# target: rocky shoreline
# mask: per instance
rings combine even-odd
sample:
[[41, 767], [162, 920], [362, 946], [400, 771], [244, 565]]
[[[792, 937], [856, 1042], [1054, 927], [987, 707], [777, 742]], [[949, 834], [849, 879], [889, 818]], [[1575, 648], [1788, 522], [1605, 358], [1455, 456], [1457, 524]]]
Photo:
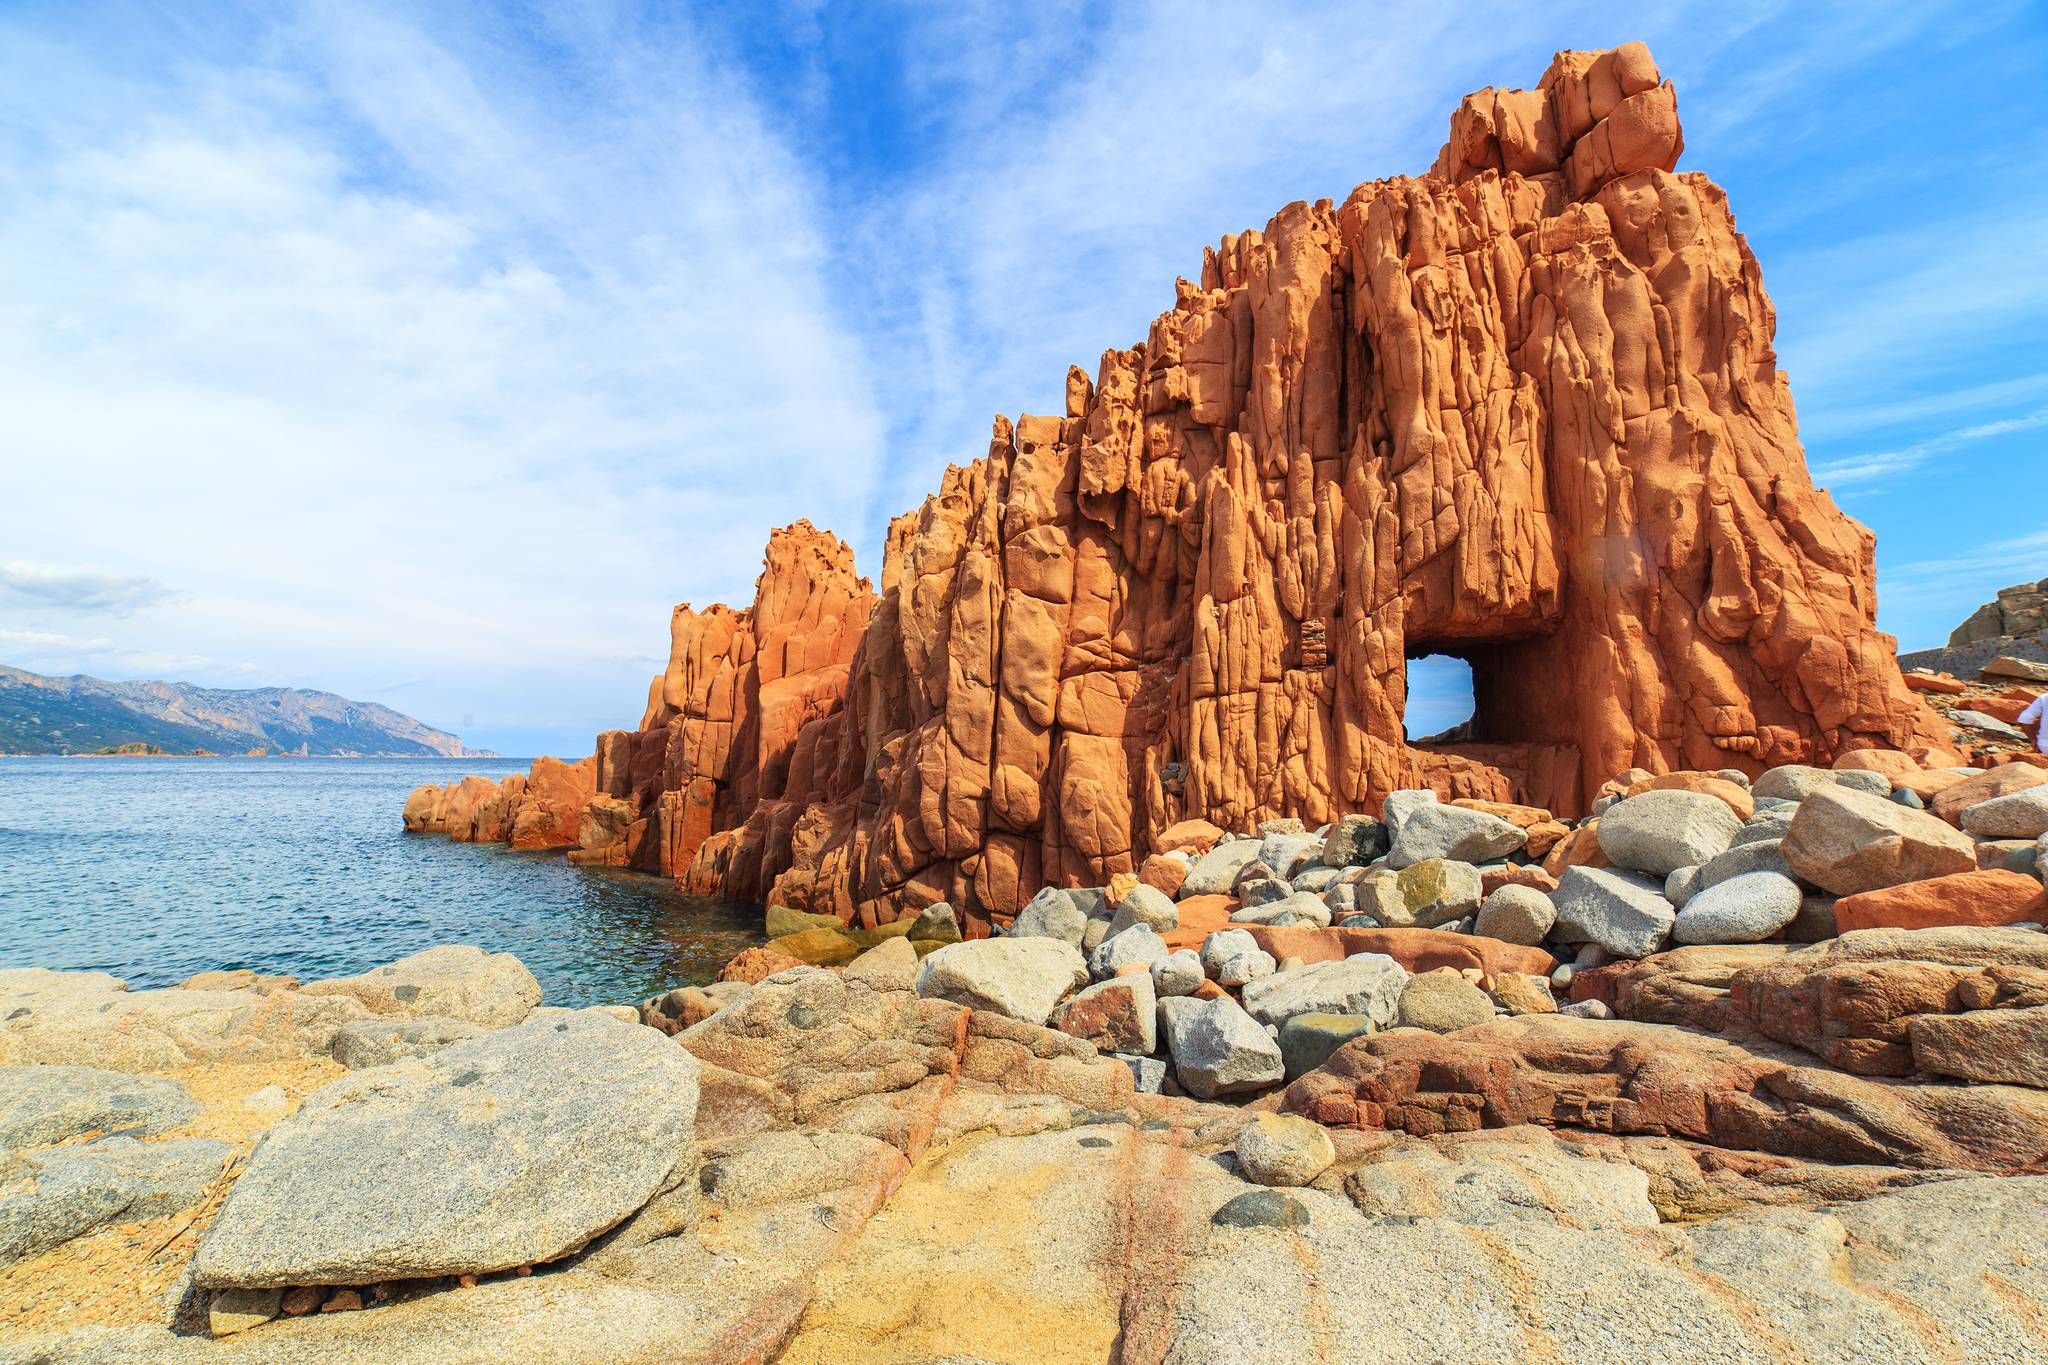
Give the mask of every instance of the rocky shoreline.
[[1582, 823], [1415, 790], [1314, 832], [1282, 820], [1242, 838], [1185, 827], [1137, 873], [1097, 889], [1041, 891], [1000, 935], [966, 940], [947, 905], [869, 932], [777, 907], [770, 944], [740, 953], [718, 983], [594, 1010], [552, 1010], [516, 959], [452, 945], [330, 982], [215, 972], [170, 989], [132, 992], [102, 973], [0, 972], [0, 1361], [1294, 1361], [1527, 1359], [2004, 1360], [2048, 1358], [2048, 1210], [2048, 769], [1925, 768], [1903, 753], [1862, 751], [1834, 768], [1622, 776]]
[[[602, 734], [591, 758], [413, 791], [403, 827], [643, 870], [763, 905], [768, 942], [732, 957], [714, 982], [587, 1010], [552, 1009], [518, 960], [452, 944], [334, 981], [221, 972], [142, 992], [102, 973], [0, 969], [0, 1365], [156, 1362], [1263, 1362], [2048, 1361], [2048, 763], [2014, 726], [2032, 664], [1973, 681], [1901, 670], [1876, 622], [1873, 542], [1806, 475], [1759, 270], [1714, 184], [1677, 166], [1676, 96], [1642, 46], [1558, 55], [1538, 88], [1468, 96], [1429, 175], [1366, 185], [1219, 243], [1142, 344], [1070, 375], [1065, 415], [997, 421], [989, 452], [892, 528], [878, 595], [839, 540], [802, 523], [775, 534], [751, 607], [679, 608], [639, 726]], [[1458, 744], [1407, 742], [1405, 659], [1436, 649], [1470, 656], [1477, 713]], [[2032, 622], [2018, 596], [1984, 630]]]

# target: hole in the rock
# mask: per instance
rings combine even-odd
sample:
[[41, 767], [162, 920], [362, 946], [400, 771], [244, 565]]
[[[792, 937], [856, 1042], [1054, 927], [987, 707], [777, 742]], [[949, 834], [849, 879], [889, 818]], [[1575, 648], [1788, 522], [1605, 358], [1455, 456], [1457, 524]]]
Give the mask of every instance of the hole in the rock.
[[1404, 716], [1404, 737], [1411, 743], [1448, 743], [1472, 739], [1477, 711], [1472, 666], [1465, 660], [1451, 655], [1431, 654], [1407, 660], [1407, 698]]

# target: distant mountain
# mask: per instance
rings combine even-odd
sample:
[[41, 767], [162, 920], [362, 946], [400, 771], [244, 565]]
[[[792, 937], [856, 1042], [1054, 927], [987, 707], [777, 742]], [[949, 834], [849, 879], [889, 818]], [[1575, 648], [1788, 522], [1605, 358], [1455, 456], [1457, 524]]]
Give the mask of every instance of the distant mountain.
[[382, 705], [357, 702], [329, 693], [286, 688], [229, 690], [158, 681], [113, 682], [83, 675], [47, 677], [0, 664], [0, 754], [87, 754], [134, 745], [129, 751], [244, 753], [253, 750], [319, 756], [403, 756], [496, 757], [490, 751], [467, 749], [458, 738]]

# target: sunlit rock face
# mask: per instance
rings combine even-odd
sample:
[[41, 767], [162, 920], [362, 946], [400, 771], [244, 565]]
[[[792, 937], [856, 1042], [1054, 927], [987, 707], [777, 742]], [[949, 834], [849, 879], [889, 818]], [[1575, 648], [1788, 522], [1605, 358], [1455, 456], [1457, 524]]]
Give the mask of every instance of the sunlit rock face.
[[[1760, 769], [1871, 746], [1946, 753], [1939, 723], [1902, 685], [1891, 639], [1875, 630], [1873, 539], [1809, 480], [1760, 272], [1717, 185], [1675, 167], [1682, 145], [1674, 92], [1639, 43], [1603, 53], [1559, 53], [1536, 88], [1467, 96], [1430, 173], [1363, 184], [1340, 205], [1291, 203], [1261, 229], [1223, 238], [1141, 343], [1069, 373], [1065, 414], [997, 419], [986, 457], [946, 472], [939, 491], [891, 526], [877, 597], [840, 540], [803, 523], [774, 533], [752, 607], [676, 610], [671, 659], [637, 732], [602, 737], [596, 788], [629, 808], [596, 824], [613, 860], [679, 875], [689, 886], [879, 922], [945, 899], [982, 926], [1050, 883], [1097, 886], [1143, 862], [1160, 830], [1196, 816], [1235, 830], [1284, 814], [1315, 825], [1406, 786], [1580, 814], [1597, 784], [1624, 769]], [[1470, 742], [1416, 748], [1403, 737], [1407, 659], [1435, 652], [1469, 661], [1477, 703]]]

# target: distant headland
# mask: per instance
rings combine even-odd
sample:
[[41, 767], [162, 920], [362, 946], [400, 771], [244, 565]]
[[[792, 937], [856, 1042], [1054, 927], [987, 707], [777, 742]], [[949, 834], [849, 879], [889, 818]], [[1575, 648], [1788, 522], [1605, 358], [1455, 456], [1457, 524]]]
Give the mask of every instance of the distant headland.
[[459, 738], [382, 705], [355, 701], [331, 693], [290, 688], [212, 689], [185, 683], [149, 680], [118, 682], [82, 675], [53, 678], [0, 664], [0, 754], [90, 756], [497, 757], [492, 751], [466, 747]]

